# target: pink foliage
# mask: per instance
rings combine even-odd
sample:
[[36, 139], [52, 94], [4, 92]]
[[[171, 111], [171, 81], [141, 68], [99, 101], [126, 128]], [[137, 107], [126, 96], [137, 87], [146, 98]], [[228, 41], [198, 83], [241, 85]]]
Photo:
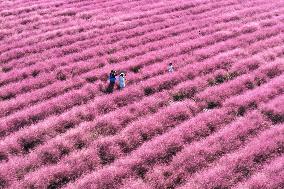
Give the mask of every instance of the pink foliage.
[[250, 188], [256, 187], [257, 188], [275, 188], [282, 187], [282, 185], [284, 177], [283, 167], [284, 169], [284, 157], [282, 156], [272, 160], [272, 162], [267, 163], [261, 171], [257, 172], [251, 176], [248, 180], [241, 183], [236, 186], [235, 188], [247, 187]]
[[[147, 0], [133, 1], [126, 0], [68, 1], [0, 1], [1, 30], [0, 35], [0, 188], [134, 188], [283, 188], [283, 101], [283, 52], [283, 1], [254, 0], [250, 1], [228, 0], [179, 0], [151, 1]], [[117, 82], [110, 93], [108, 77], [111, 70], [126, 73], [126, 87], [120, 90]], [[173, 64], [174, 72], [168, 72], [169, 63]]]

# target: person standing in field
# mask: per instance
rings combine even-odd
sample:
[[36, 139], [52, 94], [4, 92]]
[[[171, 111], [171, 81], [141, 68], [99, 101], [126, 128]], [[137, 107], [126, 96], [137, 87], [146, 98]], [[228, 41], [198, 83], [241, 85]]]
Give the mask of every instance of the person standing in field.
[[116, 71], [112, 70], [111, 69], [110, 77], [109, 75], [110, 84], [113, 84], [114, 86], [116, 79]]
[[112, 93], [115, 85], [116, 77], [116, 72], [117, 71], [111, 70], [109, 77], [109, 85], [107, 89], [107, 91], [108, 93]]
[[125, 88], [125, 80], [126, 82], [125, 76], [127, 76], [123, 73], [121, 73], [119, 77], [119, 88], [121, 89]]
[[168, 67], [169, 74], [170, 72], [171, 74], [174, 70], [172, 63], [170, 63]]

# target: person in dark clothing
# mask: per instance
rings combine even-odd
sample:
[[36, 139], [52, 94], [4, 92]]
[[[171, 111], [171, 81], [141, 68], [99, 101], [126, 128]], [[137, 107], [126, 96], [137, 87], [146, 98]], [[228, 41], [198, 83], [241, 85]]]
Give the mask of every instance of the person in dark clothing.
[[110, 83], [115, 84], [116, 78], [116, 71], [113, 70], [112, 69], [109, 77]]
[[116, 77], [116, 72], [117, 71], [111, 70], [109, 77], [109, 85], [107, 89], [107, 91], [108, 93], [112, 93], [115, 85]]

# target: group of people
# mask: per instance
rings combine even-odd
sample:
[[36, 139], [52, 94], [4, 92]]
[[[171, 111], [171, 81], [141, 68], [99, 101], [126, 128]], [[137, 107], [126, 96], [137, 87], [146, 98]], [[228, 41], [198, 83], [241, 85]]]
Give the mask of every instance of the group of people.
[[[107, 92], [111, 93], [112, 91], [113, 93], [114, 86], [115, 88], [116, 78], [117, 74], [115, 70], [111, 70], [110, 74], [109, 75], [109, 85], [107, 89]], [[122, 73], [119, 74], [118, 81], [118, 85], [119, 89], [121, 89], [125, 88], [126, 84], [126, 74], [122, 72]], [[168, 72], [171, 73], [174, 71], [173, 65], [171, 62], [168, 67]]]
[[[109, 85], [107, 89], [107, 92], [113, 92], [114, 87], [116, 82], [116, 78], [117, 74], [115, 70], [111, 70], [109, 77]], [[120, 81], [118, 83], [119, 89], [121, 89], [125, 88], [126, 82], [126, 74], [124, 73], [120, 73], [119, 76], [118, 80]]]

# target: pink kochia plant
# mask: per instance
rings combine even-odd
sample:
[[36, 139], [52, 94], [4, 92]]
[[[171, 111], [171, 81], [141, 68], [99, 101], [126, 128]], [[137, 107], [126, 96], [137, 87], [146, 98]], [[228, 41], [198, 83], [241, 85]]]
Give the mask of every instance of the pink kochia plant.
[[[184, 188], [187, 186], [202, 187], [216, 187], [217, 185], [221, 187], [230, 187], [235, 183], [244, 179], [252, 174], [256, 171], [261, 168], [264, 163], [269, 162], [279, 155], [279, 152], [281, 155], [281, 148], [283, 148], [283, 145], [281, 145], [281, 141], [283, 138], [283, 130], [284, 128], [279, 125], [279, 127], [267, 130], [255, 139], [250, 142], [246, 147], [231, 155], [223, 157], [213, 168], [209, 169], [197, 174], [191, 180]], [[262, 143], [263, 139], [266, 139], [266, 143]], [[258, 163], [257, 167], [253, 166]]]
[[[0, 189], [13, 188], [75, 188], [121, 188], [125, 189], [156, 188], [283, 188], [283, 124], [284, 110], [283, 103], [284, 69], [282, 60], [284, 51], [283, 41], [284, 33], [282, 9], [284, 2], [275, 0], [270, 1], [262, 0], [246, 1], [226, 0], [214, 1], [210, 0], [137, 1], [118, 0], [106, 1], [33, 1], [23, 0], [21, 1], [1, 1], [0, 7], [1, 26], [0, 37]], [[111, 70], [127, 74], [127, 84], [123, 90], [118, 90], [115, 83], [113, 91], [108, 90], [109, 74]], [[173, 64], [174, 72], [168, 72], [169, 63]]]
[[239, 188], [243, 187], [252, 188], [254, 187], [259, 188], [275, 188], [280, 187], [284, 178], [283, 176], [284, 172], [283, 171], [284, 161], [284, 157], [282, 156], [272, 160], [271, 162], [265, 164], [262, 170], [252, 175], [250, 179], [239, 184], [235, 187], [233, 188]]

